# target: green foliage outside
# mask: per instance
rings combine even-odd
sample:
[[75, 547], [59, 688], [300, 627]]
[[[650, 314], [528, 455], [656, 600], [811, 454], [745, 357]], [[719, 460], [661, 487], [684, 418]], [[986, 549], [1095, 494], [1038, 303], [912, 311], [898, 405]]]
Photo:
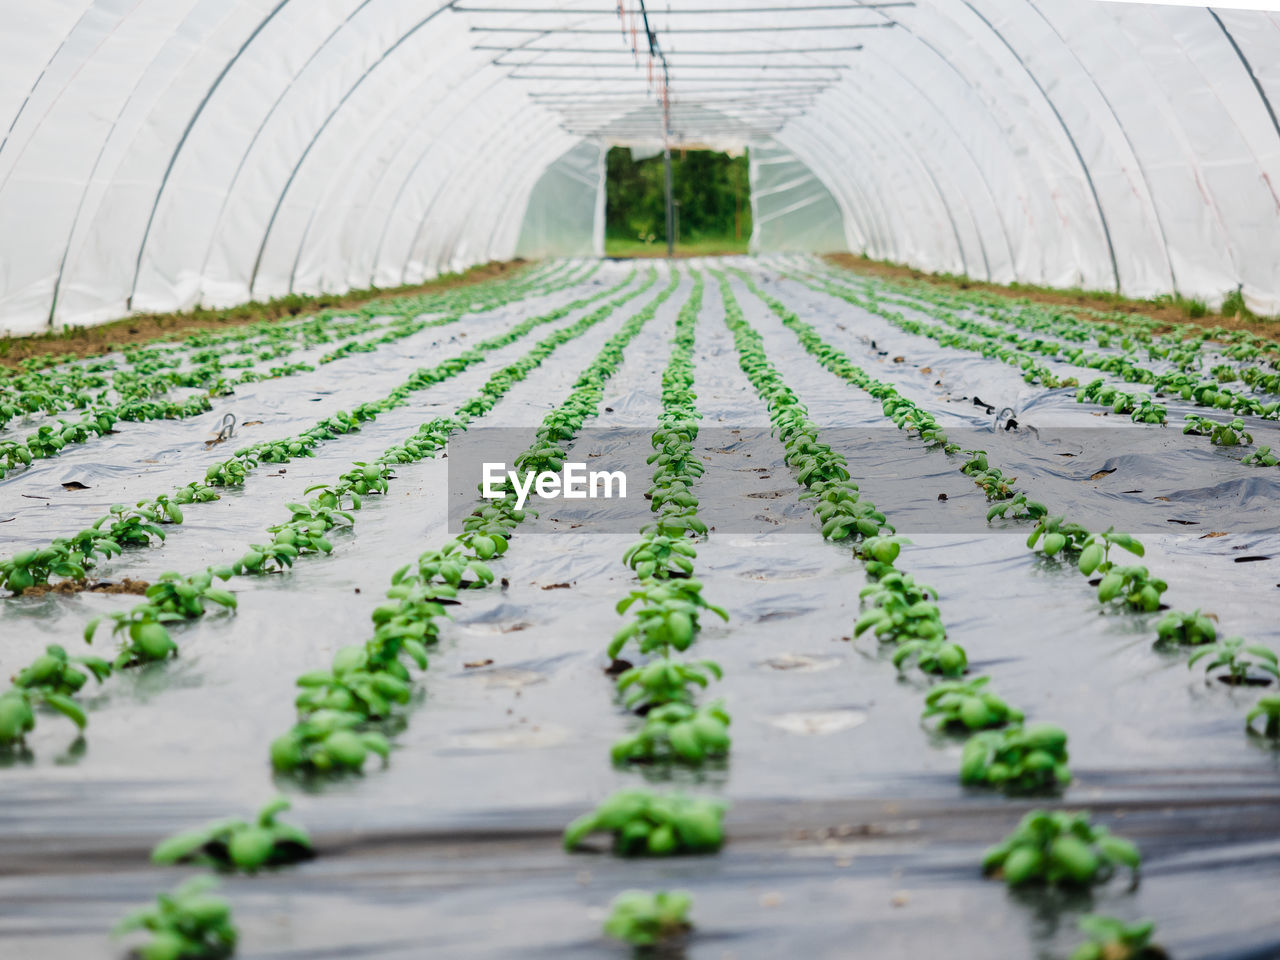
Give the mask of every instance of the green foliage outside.
[[[679, 252], [699, 254], [745, 252], [751, 229], [747, 156], [732, 158], [725, 154], [708, 151], [672, 152], [673, 196], [679, 206], [677, 239]], [[665, 220], [664, 167], [662, 155], [639, 161], [632, 160], [630, 148], [614, 147], [607, 155], [606, 218], [606, 252], [613, 257], [665, 253], [666, 234]]]

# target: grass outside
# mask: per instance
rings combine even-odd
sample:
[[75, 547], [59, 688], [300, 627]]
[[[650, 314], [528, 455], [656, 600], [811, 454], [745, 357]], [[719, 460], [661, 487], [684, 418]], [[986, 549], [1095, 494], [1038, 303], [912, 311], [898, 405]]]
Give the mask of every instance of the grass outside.
[[975, 290], [1007, 297], [1078, 309], [1084, 313], [1084, 319], [1090, 319], [1089, 312], [1142, 314], [1164, 322], [1169, 329], [1176, 325], [1189, 323], [1204, 329], [1246, 330], [1264, 338], [1280, 341], [1280, 317], [1260, 317], [1250, 312], [1236, 292], [1229, 296], [1218, 313], [1210, 312], [1204, 303], [1179, 296], [1166, 296], [1148, 300], [1135, 299], [1104, 291], [1065, 289], [1019, 284], [1004, 285], [974, 280], [966, 276], [930, 273], [908, 266], [848, 253], [836, 253], [824, 256], [829, 263], [855, 272], [897, 280], [919, 281], [950, 289]]
[[[678, 258], [709, 256], [746, 255], [748, 243], [748, 238], [719, 237], [715, 238], [702, 238], [692, 241], [682, 241], [676, 245], [674, 255]], [[667, 254], [665, 241], [661, 239], [648, 243], [635, 239], [606, 236], [605, 255], [612, 258], [665, 258]]]
[[123, 345], [160, 339], [170, 341], [200, 332], [276, 320], [285, 320], [331, 308], [356, 307], [380, 298], [441, 290], [478, 283], [503, 275], [523, 265], [523, 260], [489, 262], [458, 273], [441, 275], [425, 283], [392, 288], [375, 288], [314, 296], [292, 295], [264, 302], [256, 301], [223, 309], [196, 308], [190, 311], [155, 314], [138, 314], [100, 325], [68, 328], [62, 331], [19, 337], [0, 337], [0, 367], [18, 368], [22, 359], [47, 355], [84, 357], [110, 352]]

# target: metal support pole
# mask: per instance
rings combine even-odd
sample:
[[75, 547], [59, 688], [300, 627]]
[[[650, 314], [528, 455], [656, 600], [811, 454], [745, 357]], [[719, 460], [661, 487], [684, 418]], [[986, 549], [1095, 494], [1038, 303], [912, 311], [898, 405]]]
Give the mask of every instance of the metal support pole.
[[671, 157], [669, 141], [664, 144], [665, 199], [665, 210], [667, 253], [669, 259], [673, 257], [674, 251], [674, 218]]

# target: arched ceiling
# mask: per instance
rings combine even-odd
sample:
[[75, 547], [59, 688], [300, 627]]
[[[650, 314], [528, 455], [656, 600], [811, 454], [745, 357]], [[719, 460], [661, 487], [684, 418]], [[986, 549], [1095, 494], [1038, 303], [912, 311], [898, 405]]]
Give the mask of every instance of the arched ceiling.
[[859, 3], [846, 0], [678, 0], [647, 7], [654, 57], [637, 0], [469, 0], [45, 0], [0, 2], [0, 329], [21, 332], [100, 321], [136, 310], [163, 310], [304, 292], [404, 283], [513, 252], [530, 191], [547, 167], [585, 137], [611, 143], [651, 143], [663, 136], [664, 72], [673, 144], [725, 146], [776, 140], [809, 167], [837, 200], [850, 249], [931, 269], [992, 279], [1107, 289], [1143, 296], [1176, 291], [1214, 299], [1239, 286], [1258, 310], [1280, 313], [1280, 14], [1090, 0], [927, 0]]

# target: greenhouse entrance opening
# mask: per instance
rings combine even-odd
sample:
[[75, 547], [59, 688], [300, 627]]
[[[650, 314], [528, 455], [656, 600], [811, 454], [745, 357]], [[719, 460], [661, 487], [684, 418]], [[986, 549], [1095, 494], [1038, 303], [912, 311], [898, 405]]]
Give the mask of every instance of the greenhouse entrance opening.
[[[745, 150], [733, 154], [705, 149], [673, 149], [671, 153], [673, 248], [676, 256], [746, 254], [752, 229], [748, 158]], [[606, 156], [605, 254], [610, 257], [666, 256], [667, 250], [664, 158], [661, 148], [614, 146]]]

